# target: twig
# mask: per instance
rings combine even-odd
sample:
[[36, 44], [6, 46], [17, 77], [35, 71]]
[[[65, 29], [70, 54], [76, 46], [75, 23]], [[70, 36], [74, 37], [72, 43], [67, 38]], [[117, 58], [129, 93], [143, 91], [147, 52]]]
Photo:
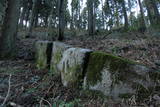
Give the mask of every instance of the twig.
[[9, 106], [16, 107], [22, 107], [22, 106], [17, 104], [13, 102], [8, 103], [11, 105]]
[[11, 73], [9, 76], [8, 85], [9, 85], [7, 94], [2, 104], [0, 105], [3, 107], [7, 100], [8, 99], [11, 87], [11, 75], [12, 77]]
[[52, 106], [49, 101], [48, 101], [43, 98], [41, 98], [40, 103], [40, 107], [42, 107], [42, 102], [44, 101], [48, 103], [49, 105], [49, 107], [53, 107]]

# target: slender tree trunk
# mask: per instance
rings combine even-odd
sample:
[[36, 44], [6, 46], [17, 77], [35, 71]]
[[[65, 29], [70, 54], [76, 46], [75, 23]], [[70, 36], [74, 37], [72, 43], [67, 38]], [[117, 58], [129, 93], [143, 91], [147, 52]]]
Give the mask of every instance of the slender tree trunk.
[[64, 0], [59, 0], [59, 2], [58, 0], [59, 4], [58, 8], [59, 6], [58, 10], [59, 10], [58, 14], [59, 18], [59, 24], [58, 31], [59, 29], [58, 34], [58, 40], [61, 41], [64, 39]]
[[159, 27], [160, 22], [160, 20], [159, 22], [160, 16], [158, 10], [158, 8], [156, 4], [155, 0], [145, 0], [145, 4], [147, 9], [147, 11], [149, 18], [151, 26], [155, 28], [156, 28], [158, 24]]
[[[50, 10], [50, 14], [48, 18], [48, 24], [47, 29], [46, 38], [49, 37], [51, 37], [52, 36], [52, 29], [51, 31], [52, 27], [52, 21], [54, 8], [52, 6], [51, 12]], [[53, 38], [55, 37], [52, 37], [52, 39]], [[53, 4], [53, 3], [52, 2], [52, 4]]]
[[7, 0], [8, 2], [8, 6], [6, 10], [6, 14], [4, 20], [4, 22], [2, 30], [2, 36], [0, 38], [0, 56], [3, 57], [13, 57], [15, 55], [16, 49], [15, 51], [16, 47], [16, 38], [18, 25], [19, 13], [20, 0]]
[[122, 9], [125, 21], [125, 28], [127, 31], [128, 28], [128, 24], [129, 26], [128, 22], [127, 11], [126, 12], [125, 2], [126, 1], [122, 0]]
[[78, 7], [76, 10], [76, 14], [75, 21], [76, 19], [75, 25], [77, 26], [75, 26], [77, 30], [78, 28]]
[[140, 23], [142, 28], [145, 30], [146, 28], [145, 22], [143, 9], [142, 5], [141, 0], [138, 0], [139, 5], [140, 9], [141, 19], [141, 23]]
[[81, 18], [80, 20], [81, 17], [80, 12], [81, 5], [80, 4], [80, 0], [78, 2], [78, 25], [77, 26], [80, 31], [80, 27], [81, 21], [80, 23]]
[[29, 8], [26, 9], [26, 10], [24, 19], [26, 23], [25, 23], [24, 27], [25, 26], [26, 29], [27, 27], [27, 23], [29, 19]]
[[74, 30], [73, 29], [74, 27], [73, 23], [74, 21], [73, 14], [73, 6], [71, 9], [71, 22], [70, 29]]
[[94, 26], [94, 11], [93, 7], [94, 9], [93, 4], [93, 0], [88, 0], [88, 4], [87, 2], [88, 6], [88, 32], [90, 36], [93, 36], [94, 34], [95, 29]]
[[101, 0], [102, 8], [102, 17], [103, 29], [105, 29], [105, 26], [104, 17], [103, 4], [103, 0]]
[[117, 2], [115, 2], [116, 14], [116, 25], [119, 29], [120, 23], [120, 22], [119, 19], [120, 21], [119, 17], [118, 6]]
[[35, 15], [37, 11], [37, 6], [38, 0], [33, 0], [32, 10], [30, 19], [29, 24], [28, 32], [26, 36], [26, 38], [30, 37], [32, 33], [34, 22]]
[[34, 21], [32, 22], [34, 22], [33, 26], [34, 28], [38, 26], [38, 13], [36, 12], [34, 19]]
[[46, 16], [44, 20], [45, 26], [46, 28], [48, 25], [48, 17], [50, 16]]
[[3, 21], [4, 19], [3, 20], [5, 13], [5, 6], [2, 4], [5, 2], [0, 2], [0, 27], [3, 23]]
[[25, 17], [26, 10], [26, 7], [23, 7], [22, 14], [21, 12], [20, 19], [19, 28], [22, 29], [24, 25], [23, 26], [23, 22]]

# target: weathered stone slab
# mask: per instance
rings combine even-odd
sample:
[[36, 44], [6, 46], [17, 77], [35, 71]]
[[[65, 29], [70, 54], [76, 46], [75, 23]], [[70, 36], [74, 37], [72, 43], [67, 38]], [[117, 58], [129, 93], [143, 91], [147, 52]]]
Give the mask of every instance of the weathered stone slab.
[[50, 63], [51, 56], [52, 46], [52, 42], [50, 41], [37, 41], [35, 45], [36, 47], [36, 65], [38, 69], [45, 69], [49, 67]]
[[118, 57], [113, 56], [109, 54], [100, 52], [94, 52], [90, 54], [89, 61], [86, 74], [84, 80], [84, 87], [85, 89], [96, 90], [101, 92], [105, 95], [111, 97], [115, 99], [126, 98], [128, 98], [134, 95], [139, 98], [144, 98], [148, 96], [154, 89], [154, 91], [157, 90], [157, 92], [160, 85], [160, 72], [153, 71], [150, 69], [142, 65], [138, 64], [135, 62], [131, 61]]
[[87, 61], [87, 59], [91, 50], [87, 49], [75, 48], [70, 48], [63, 53], [63, 57], [59, 64], [58, 63], [58, 67], [61, 73], [61, 77], [63, 85], [66, 86], [73, 87], [77, 87], [83, 78], [84, 68], [85, 70], [85, 65]]
[[60, 70], [58, 70], [58, 65], [60, 62], [62, 58], [64, 51], [68, 49], [68, 48], [72, 48], [71, 47], [70, 45], [63, 44], [65, 43], [57, 42], [53, 42], [53, 44], [51, 58], [50, 71], [54, 73], [60, 73]]

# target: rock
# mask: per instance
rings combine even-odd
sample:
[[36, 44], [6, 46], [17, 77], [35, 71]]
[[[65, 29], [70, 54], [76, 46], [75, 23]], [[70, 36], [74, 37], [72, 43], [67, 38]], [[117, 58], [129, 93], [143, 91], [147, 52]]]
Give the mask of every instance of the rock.
[[72, 46], [70, 46], [60, 42], [54, 42], [53, 44], [51, 58], [51, 62], [50, 71], [54, 73], [61, 73], [59, 71], [61, 70], [58, 70], [58, 65], [62, 58], [63, 52], [69, 48]]
[[71, 87], [75, 87], [77, 88], [82, 80], [83, 79], [83, 75], [85, 71], [84, 72], [86, 65], [89, 54], [92, 51], [88, 49], [75, 48], [71, 48], [67, 50], [63, 53], [63, 57], [62, 59], [58, 65], [58, 69], [60, 70], [61, 74], [61, 79], [64, 86]]
[[36, 65], [38, 69], [45, 69], [49, 67], [50, 63], [51, 56], [52, 46], [52, 42], [48, 41], [38, 41], [38, 43], [37, 41], [35, 45], [36, 47]]
[[84, 89], [94, 90], [102, 92], [105, 95], [110, 97], [114, 99], [129, 98], [133, 96], [133, 95], [137, 95], [135, 96], [140, 99], [148, 97], [150, 95], [151, 91], [156, 90], [160, 86], [159, 82], [160, 78], [160, 72], [156, 72], [144, 66], [132, 61], [130, 61], [126, 59], [110, 55], [110, 54], [99, 52], [94, 52], [90, 54], [89, 60], [83, 85]]

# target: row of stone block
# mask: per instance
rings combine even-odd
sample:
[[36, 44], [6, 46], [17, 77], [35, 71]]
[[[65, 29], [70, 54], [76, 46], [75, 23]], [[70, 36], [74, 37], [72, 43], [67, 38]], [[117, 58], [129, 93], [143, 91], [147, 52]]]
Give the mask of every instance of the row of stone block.
[[123, 98], [127, 98], [132, 96], [135, 95], [139, 98], [144, 98], [148, 96], [152, 92], [158, 91], [160, 84], [160, 73], [159, 71], [155, 71], [133, 61], [128, 60], [123, 58], [117, 57], [110, 54], [97, 51], [96, 52], [89, 49], [75, 48], [69, 45], [60, 42], [38, 41], [36, 44], [36, 63], [38, 68], [41, 69], [48, 69], [55, 74], [60, 74], [63, 85], [75, 88], [79, 87], [83, 87], [85, 89], [100, 91], [101, 92], [105, 95], [111, 97], [115, 99]]

